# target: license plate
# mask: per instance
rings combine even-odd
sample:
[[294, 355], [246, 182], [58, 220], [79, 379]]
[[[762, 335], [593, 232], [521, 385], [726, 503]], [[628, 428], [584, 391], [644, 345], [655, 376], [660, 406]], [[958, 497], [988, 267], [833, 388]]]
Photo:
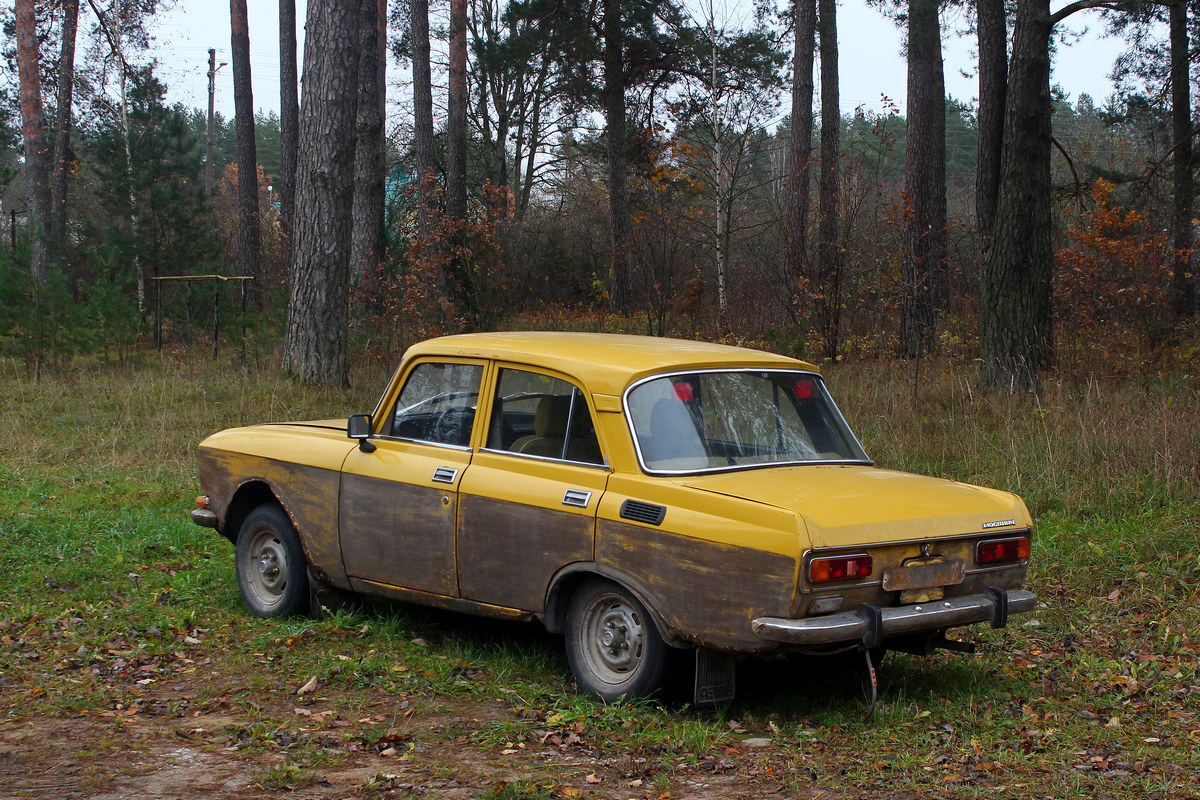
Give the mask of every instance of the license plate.
[[920, 564], [891, 568], [884, 571], [882, 577], [882, 588], [886, 591], [904, 591], [961, 584], [965, 580], [966, 566], [965, 561], [956, 559], [944, 562]]

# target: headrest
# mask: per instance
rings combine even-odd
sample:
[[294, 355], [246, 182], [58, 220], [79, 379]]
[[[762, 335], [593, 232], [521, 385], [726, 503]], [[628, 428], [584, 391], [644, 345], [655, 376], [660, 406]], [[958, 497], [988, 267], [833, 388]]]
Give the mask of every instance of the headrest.
[[543, 397], [539, 402], [536, 411], [534, 423], [534, 431], [536, 435], [541, 437], [560, 438], [564, 437], [566, 433], [571, 399], [569, 395]]

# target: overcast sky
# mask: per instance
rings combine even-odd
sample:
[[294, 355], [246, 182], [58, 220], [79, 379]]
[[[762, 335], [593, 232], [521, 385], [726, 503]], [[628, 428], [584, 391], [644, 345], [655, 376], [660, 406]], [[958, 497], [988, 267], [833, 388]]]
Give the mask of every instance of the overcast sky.
[[[843, 0], [838, 13], [842, 112], [847, 113], [860, 106], [874, 113], [885, 110], [885, 96], [904, 111], [906, 66], [901, 56], [901, 31], [862, 0]], [[176, 0], [173, 9], [161, 14], [155, 29], [159, 73], [171, 90], [169, 100], [204, 109], [207, 104], [207, 50], [215, 47], [218, 63], [230, 61], [230, 29], [227, 5], [211, 0]], [[1073, 102], [1085, 92], [1101, 105], [1113, 91], [1108, 76], [1121, 47], [1118, 41], [1100, 36], [1101, 26], [1096, 12], [1083, 12], [1068, 19], [1070, 31], [1086, 34], [1071, 46], [1059, 46], [1052, 81], [1064, 87]], [[254, 108], [266, 110], [279, 108], [278, 7], [276, 0], [248, 0]], [[944, 53], [947, 94], [968, 103], [977, 97], [973, 37], [955, 36], [954, 31], [965, 27], [966, 21], [961, 12], [944, 17]], [[217, 70], [216, 109], [227, 117], [233, 117], [233, 93], [230, 66]], [[297, 0], [298, 36], [302, 53], [305, 0]], [[740, 12], [738, 0], [724, 0], [735, 23]], [[398, 68], [389, 61], [389, 73], [394, 75]], [[714, 0], [719, 10], [723, 0]]]

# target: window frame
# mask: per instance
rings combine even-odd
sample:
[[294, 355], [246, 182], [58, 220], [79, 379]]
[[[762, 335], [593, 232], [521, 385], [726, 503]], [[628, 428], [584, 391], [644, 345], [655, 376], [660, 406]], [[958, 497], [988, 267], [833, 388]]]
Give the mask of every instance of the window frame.
[[[394, 381], [394, 392], [382, 398], [378, 407], [379, 417], [375, 438], [386, 441], [411, 443], [470, 453], [478, 424], [479, 411], [488, 386], [489, 361], [482, 359], [428, 356], [415, 360], [404, 370], [402, 379]], [[429, 364], [452, 365], [479, 368], [479, 380], [476, 390], [475, 415], [466, 445], [462, 445], [421, 438], [395, 435], [391, 432], [395, 423], [395, 417], [399, 403], [405, 389], [418, 369]]]
[[[505, 363], [495, 363], [488, 400], [489, 405], [487, 419], [484, 427], [485, 435], [479, 452], [513, 457], [549, 463], [585, 467], [610, 471], [610, 464], [597, 421], [597, 413], [593, 406], [588, 392], [583, 389], [578, 381], [563, 374], [525, 364]], [[601, 461], [597, 462], [581, 461], [559, 457], [546, 456], [487, 446], [488, 433], [492, 427], [493, 415], [503, 410], [503, 401], [499, 394], [504, 370], [542, 376], [568, 384], [572, 388], [570, 404], [567, 427], [568, 434], [575, 420], [575, 397], [581, 398], [589, 416]], [[570, 440], [570, 436], [564, 436], [564, 449]]]

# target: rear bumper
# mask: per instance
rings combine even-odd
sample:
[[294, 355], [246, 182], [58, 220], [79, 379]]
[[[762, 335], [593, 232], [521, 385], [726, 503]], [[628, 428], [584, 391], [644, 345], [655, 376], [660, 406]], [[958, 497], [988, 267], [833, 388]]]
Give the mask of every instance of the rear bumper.
[[982, 622], [990, 622], [993, 628], [1005, 627], [1009, 614], [1028, 612], [1035, 607], [1037, 596], [1030, 591], [989, 588], [985, 593], [913, 605], [883, 608], [863, 604], [856, 611], [802, 619], [765, 617], [752, 620], [752, 628], [759, 637], [769, 641], [805, 646], [860, 642], [869, 647], [876, 647], [889, 638], [942, 630]]

